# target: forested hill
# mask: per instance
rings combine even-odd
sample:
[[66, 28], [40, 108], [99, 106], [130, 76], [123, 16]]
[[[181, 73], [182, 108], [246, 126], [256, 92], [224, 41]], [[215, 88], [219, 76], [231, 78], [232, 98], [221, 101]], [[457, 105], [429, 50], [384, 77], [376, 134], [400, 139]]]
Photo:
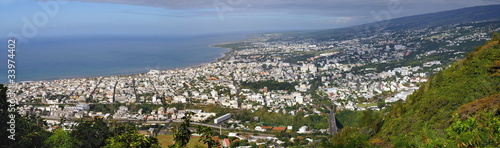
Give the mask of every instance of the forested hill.
[[415, 146], [419, 147], [432, 145], [440, 147], [447, 146], [467, 146], [480, 147], [491, 146], [496, 147], [500, 145], [500, 48], [498, 34], [494, 39], [485, 45], [477, 48], [474, 52], [467, 54], [466, 58], [453, 64], [445, 70], [440, 72], [432, 78], [417, 91], [408, 97], [406, 103], [393, 106], [392, 110], [387, 113], [384, 118], [385, 120], [381, 127], [379, 132], [372, 138], [372, 142], [376, 143], [377, 141], [381, 143], [388, 142], [396, 147]]

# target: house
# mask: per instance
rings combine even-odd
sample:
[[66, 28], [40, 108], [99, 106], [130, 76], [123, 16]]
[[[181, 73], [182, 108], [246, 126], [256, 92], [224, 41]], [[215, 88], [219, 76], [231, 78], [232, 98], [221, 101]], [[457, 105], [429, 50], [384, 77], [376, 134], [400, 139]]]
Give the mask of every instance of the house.
[[152, 135], [153, 133], [154, 135], [155, 128], [149, 128], [148, 131], [148, 133]]
[[307, 141], [312, 142], [313, 142], [313, 139], [309, 138], [306, 138]]
[[217, 124], [224, 122], [226, 120], [227, 120], [232, 117], [232, 114], [230, 113], [228, 113], [226, 114], [215, 119], [214, 118], [214, 123]]
[[257, 131], [265, 132], [266, 131], [272, 129], [272, 127], [262, 126], [256, 126], [255, 129]]
[[296, 132], [300, 134], [308, 133], [312, 133], [312, 131], [307, 131], [308, 126], [307, 128], [307, 126], [304, 126], [300, 127], [298, 131]]
[[224, 138], [222, 144], [222, 146], [226, 148], [230, 147], [230, 143], [231, 143], [229, 139], [228, 138]]
[[286, 131], [287, 127], [273, 127], [272, 130], [272, 132], [282, 132]]
[[183, 96], [174, 96], [173, 101], [171, 102], [176, 103], [187, 103], [187, 99]]
[[233, 133], [231, 131], [228, 135], [228, 137], [233, 137], [237, 136], [237, 133]]
[[264, 129], [260, 126], [256, 126], [255, 129], [257, 131], [265, 132], [267, 130]]

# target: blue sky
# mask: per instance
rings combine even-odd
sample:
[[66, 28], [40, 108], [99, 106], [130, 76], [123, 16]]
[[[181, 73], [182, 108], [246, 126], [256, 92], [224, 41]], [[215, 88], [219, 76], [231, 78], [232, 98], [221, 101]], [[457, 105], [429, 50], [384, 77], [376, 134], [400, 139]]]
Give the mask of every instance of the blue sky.
[[[8, 37], [14, 34], [30, 38], [37, 36], [67, 36], [90, 35], [186, 35], [219, 33], [266, 30], [301, 30], [335, 28], [343, 27], [372, 22], [377, 20], [376, 14], [386, 13], [391, 18], [441, 11], [480, 5], [499, 4], [498, 0], [481, 0], [477, 1], [465, 0], [337, 0], [318, 0], [314, 1], [304, 0], [139, 0], [72, 0], [64, 1], [42, 0], [0, 0], [0, 16], [2, 20], [0, 32]], [[58, 10], [51, 13], [44, 9], [43, 5], [50, 6], [48, 10]], [[34, 26], [36, 31], [28, 30]]]

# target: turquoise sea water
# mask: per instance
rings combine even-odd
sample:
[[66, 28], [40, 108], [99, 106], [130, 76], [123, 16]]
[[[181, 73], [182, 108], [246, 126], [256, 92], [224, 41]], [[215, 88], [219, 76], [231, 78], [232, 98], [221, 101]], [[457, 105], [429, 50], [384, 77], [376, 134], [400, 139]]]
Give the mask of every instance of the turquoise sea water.
[[[116, 75], [142, 73], [147, 72], [152, 69], [157, 69], [162, 70], [180, 68], [197, 65], [214, 61], [229, 49], [213, 48], [208, 46], [213, 44], [241, 40], [245, 38], [245, 33], [235, 33], [233, 34], [224, 34], [197, 36], [188, 36], [178, 37], [166, 36], [132, 37], [110, 37], [45, 37], [33, 38], [26, 44], [17, 44], [15, 60], [16, 62], [16, 81], [28, 81], [51, 80], [69, 78], [77, 78]], [[0, 71], [5, 72], [0, 78], [1, 83], [7, 83], [7, 48], [5, 48], [5, 52], [0, 55], [3, 62], [1, 62]]]

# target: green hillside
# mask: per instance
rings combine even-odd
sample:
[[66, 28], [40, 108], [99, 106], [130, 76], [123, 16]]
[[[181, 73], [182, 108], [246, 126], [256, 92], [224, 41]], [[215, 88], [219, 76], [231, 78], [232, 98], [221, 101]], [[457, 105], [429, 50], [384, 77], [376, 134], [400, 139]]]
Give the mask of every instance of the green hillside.
[[[499, 142], [500, 123], [495, 123], [495, 129], [487, 129], [493, 137], [480, 138], [474, 137], [485, 133], [476, 133], [479, 135], [462, 135], [465, 136], [473, 136], [467, 141], [455, 141], [447, 129], [452, 125], [467, 119], [479, 116], [483, 116], [483, 113], [488, 115], [487, 120], [493, 120], [498, 121], [499, 118], [498, 105], [487, 108], [477, 108], [464, 119], [454, 120], [452, 116], [456, 114], [461, 110], [469, 110], [463, 108], [459, 110], [460, 105], [467, 108], [469, 102], [483, 98], [498, 99], [497, 95], [500, 93], [500, 76], [497, 76], [498, 64], [500, 60], [500, 46], [497, 41], [492, 41], [485, 45], [477, 48], [475, 52], [468, 54], [466, 59], [455, 63], [445, 70], [432, 77], [425, 85], [421, 86], [419, 90], [409, 96], [406, 103], [400, 106], [395, 106], [393, 110], [388, 113], [385, 118], [386, 119], [380, 131], [375, 137], [385, 141], [389, 141], [397, 146], [410, 146], [439, 145], [443, 146], [452, 144], [467, 143], [466, 145], [485, 146], [489, 145], [498, 146]], [[475, 130], [482, 130], [478, 124], [476, 127], [469, 127]], [[489, 121], [476, 121], [480, 124], [485, 124]], [[473, 141], [482, 144], [480, 145], [475, 145]]]
[[331, 139], [329, 143], [321, 143], [326, 147], [500, 147], [500, 47], [498, 35], [495, 33], [493, 40], [478, 48], [474, 52], [467, 54], [466, 58], [453, 64], [445, 70], [438, 73], [421, 86], [419, 90], [410, 95], [405, 103], [397, 102], [387, 109], [380, 112], [364, 111], [362, 119], [370, 119], [369, 123], [365, 121], [358, 125], [345, 128]]

